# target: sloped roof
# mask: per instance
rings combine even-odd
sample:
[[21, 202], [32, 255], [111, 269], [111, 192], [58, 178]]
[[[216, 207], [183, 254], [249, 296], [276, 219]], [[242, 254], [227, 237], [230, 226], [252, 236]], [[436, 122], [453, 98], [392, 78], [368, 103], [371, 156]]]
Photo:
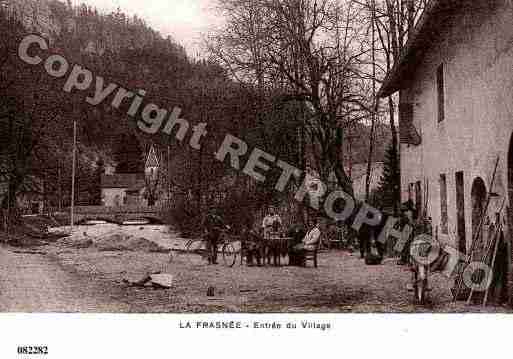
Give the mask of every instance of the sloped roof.
[[378, 94], [379, 97], [386, 97], [391, 95], [401, 89], [415, 71], [418, 64], [423, 58], [433, 40], [440, 32], [443, 26], [450, 23], [450, 19], [457, 11], [463, 11], [466, 7], [481, 3], [487, 2], [490, 0], [430, 0], [426, 7], [417, 24], [413, 33], [409, 38], [403, 49], [400, 59], [394, 65], [392, 70], [386, 77]]
[[152, 145], [148, 154], [145, 167], [147, 168], [152, 167], [159, 167], [159, 163], [154, 146]]
[[135, 173], [133, 174], [120, 174], [106, 175], [102, 175], [101, 180], [101, 188], [118, 188], [123, 189], [138, 190], [145, 187], [145, 179], [144, 174]]

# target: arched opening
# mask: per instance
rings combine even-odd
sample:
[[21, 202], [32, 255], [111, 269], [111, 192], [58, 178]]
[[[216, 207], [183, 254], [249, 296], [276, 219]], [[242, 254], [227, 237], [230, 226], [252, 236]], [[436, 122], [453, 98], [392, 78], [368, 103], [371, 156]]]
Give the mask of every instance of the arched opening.
[[484, 214], [484, 208], [486, 204], [486, 199], [487, 195], [486, 186], [484, 181], [481, 177], [477, 177], [474, 181], [472, 185], [471, 193], [472, 213], [472, 236], [473, 240], [477, 240], [477, 243], [479, 243], [481, 238], [481, 232], [478, 237], [475, 232], [477, 231], [482, 218]]

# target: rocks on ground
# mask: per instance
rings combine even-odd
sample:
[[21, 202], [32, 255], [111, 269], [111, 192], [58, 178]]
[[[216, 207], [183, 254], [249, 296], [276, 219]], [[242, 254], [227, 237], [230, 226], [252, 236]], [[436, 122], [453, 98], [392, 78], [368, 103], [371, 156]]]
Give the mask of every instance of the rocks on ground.
[[85, 248], [94, 247], [101, 251], [139, 251], [153, 253], [165, 253], [169, 252], [169, 249], [164, 248], [156, 243], [142, 237], [138, 237], [117, 232], [111, 232], [106, 234], [98, 236], [89, 236], [85, 233], [81, 234], [75, 234], [63, 240], [63, 243], [68, 246], [75, 248]]

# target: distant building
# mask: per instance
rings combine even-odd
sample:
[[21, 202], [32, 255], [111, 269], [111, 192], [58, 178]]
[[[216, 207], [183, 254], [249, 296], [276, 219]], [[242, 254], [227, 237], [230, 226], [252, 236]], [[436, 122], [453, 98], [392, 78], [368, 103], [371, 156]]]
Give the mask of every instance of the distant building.
[[159, 161], [154, 147], [152, 145], [147, 156], [144, 173], [115, 173], [115, 167], [110, 164], [105, 166], [105, 172], [101, 177], [102, 205], [107, 207], [128, 206], [148, 206], [148, 192], [149, 194], [148, 184], [153, 185], [157, 182], [158, 178], [159, 165]]
[[145, 173], [146, 177], [152, 180], [156, 180], [158, 177], [158, 171], [160, 166], [159, 162], [154, 146], [151, 146], [145, 164]]
[[[29, 214], [43, 214], [45, 208], [42, 181], [36, 177], [30, 176], [26, 178], [24, 183], [19, 188], [16, 198], [16, 207], [24, 213]], [[7, 197], [8, 191], [8, 182], [5, 180], [0, 180], [0, 204]]]
[[101, 178], [102, 202], [103, 205], [109, 207], [114, 207], [126, 205], [145, 205], [143, 197], [145, 185], [145, 176], [142, 174], [104, 174]]
[[[367, 163], [360, 163], [352, 165], [351, 177], [353, 186], [354, 196], [357, 200], [365, 201], [366, 189], [367, 167]], [[383, 162], [374, 162], [371, 167], [370, 186], [369, 185], [370, 193], [378, 188], [380, 179], [383, 173]], [[348, 169], [346, 167], [346, 173], [349, 173]]]

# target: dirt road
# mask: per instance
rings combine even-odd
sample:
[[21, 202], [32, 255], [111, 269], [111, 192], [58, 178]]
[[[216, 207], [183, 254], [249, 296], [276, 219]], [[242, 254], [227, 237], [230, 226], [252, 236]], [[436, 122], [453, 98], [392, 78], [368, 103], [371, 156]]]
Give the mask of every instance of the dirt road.
[[83, 313], [92, 312], [130, 312], [133, 308], [128, 304], [123, 302], [117, 292], [109, 286], [102, 286], [100, 282], [91, 281], [67, 268], [63, 267], [44, 252], [44, 247], [36, 250], [22, 249], [18, 250], [10, 247], [0, 247], [0, 312], [79, 312]]
[[[412, 305], [412, 295], [404, 288], [411, 275], [407, 267], [396, 265], [394, 259], [388, 259], [380, 266], [367, 266], [358, 256], [340, 251], [320, 252], [319, 268], [289, 267], [249, 267], [238, 264], [231, 268], [223, 265], [209, 266], [205, 263], [191, 265], [185, 255], [177, 254], [170, 263], [168, 253], [153, 253], [141, 251], [101, 251], [94, 246], [86, 248], [74, 248], [64, 243], [56, 243], [34, 249], [15, 249], [11, 247], [0, 247], [0, 312], [151, 313], [238, 312], [307, 312], [364, 313], [387, 312], [401, 313], [410, 312], [434, 312], [443, 313], [466, 312], [511, 313], [511, 308], [497, 307], [466, 306], [463, 302], [452, 303], [450, 291], [451, 281], [440, 275], [433, 275], [430, 282], [433, 289], [430, 293], [431, 303], [425, 307]], [[156, 271], [168, 272], [175, 277], [171, 290], [156, 290], [152, 288], [126, 287], [122, 279], [140, 279], [143, 275]], [[206, 293], [209, 286], [215, 287], [215, 297], [207, 297]]]

